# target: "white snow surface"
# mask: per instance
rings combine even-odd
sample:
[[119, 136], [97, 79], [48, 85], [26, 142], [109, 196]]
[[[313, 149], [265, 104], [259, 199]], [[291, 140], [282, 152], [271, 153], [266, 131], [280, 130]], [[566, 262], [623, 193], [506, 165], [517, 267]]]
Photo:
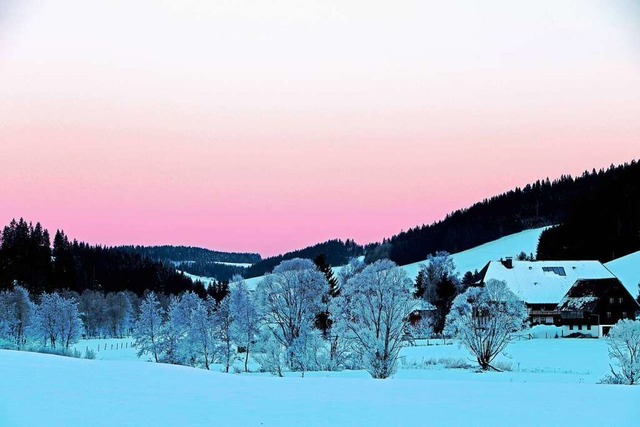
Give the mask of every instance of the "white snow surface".
[[640, 283], [640, 251], [638, 251], [628, 255], [611, 261], [605, 264], [605, 265], [624, 285], [634, 298], [638, 297], [638, 287]]
[[193, 282], [199, 281], [202, 282], [205, 288], [208, 288], [216, 279], [212, 277], [199, 276], [191, 274], [187, 272], [180, 270], [178, 270], [177, 269], [178, 273], [182, 274]]
[[[529, 426], [569, 426], [636, 425], [640, 410], [640, 387], [598, 385], [593, 382], [607, 370], [606, 344], [603, 340], [541, 339], [512, 343], [503, 359], [511, 361], [514, 371], [499, 373], [479, 373], [466, 369], [447, 369], [437, 366], [427, 369], [401, 369], [393, 379], [373, 380], [361, 371], [309, 373], [302, 379], [298, 375], [281, 378], [251, 374], [227, 374], [179, 366], [133, 361], [84, 360], [16, 351], [0, 351], [0, 423], [3, 427], [26, 426], [204, 426], [219, 425], [260, 426], [408, 426], [425, 419], [432, 426], [510, 425]], [[469, 355], [455, 344], [404, 348], [402, 355], [405, 365], [431, 359], [449, 359]]]
[[[547, 227], [532, 229], [509, 235], [473, 248], [457, 253], [451, 255], [457, 271], [461, 276], [468, 271], [481, 270], [488, 262], [497, 260], [501, 258], [511, 257], [515, 258], [520, 252], [524, 252], [528, 255], [532, 253], [536, 253], [538, 241], [541, 234]], [[420, 269], [427, 261], [427, 260], [401, 266], [412, 279], [416, 277]]]

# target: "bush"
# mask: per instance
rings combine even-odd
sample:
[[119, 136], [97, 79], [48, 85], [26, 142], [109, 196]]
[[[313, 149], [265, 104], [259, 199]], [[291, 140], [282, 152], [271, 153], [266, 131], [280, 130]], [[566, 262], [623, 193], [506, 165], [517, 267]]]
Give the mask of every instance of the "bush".
[[85, 352], [84, 357], [86, 359], [92, 359], [90, 360], [96, 359], [96, 353], [94, 350], [90, 349], [87, 348]]

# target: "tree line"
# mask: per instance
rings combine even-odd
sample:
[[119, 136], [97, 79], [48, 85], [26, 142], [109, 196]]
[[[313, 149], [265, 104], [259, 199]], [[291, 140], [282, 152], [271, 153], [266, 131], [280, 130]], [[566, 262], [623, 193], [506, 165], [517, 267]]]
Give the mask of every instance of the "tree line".
[[142, 256], [117, 249], [98, 245], [94, 246], [75, 240], [71, 241], [61, 229], [55, 232], [52, 246], [49, 232], [38, 223], [33, 224], [22, 219], [14, 220], [4, 227], [0, 236], [0, 290], [11, 288], [16, 281], [33, 294], [66, 290], [81, 293], [86, 290], [93, 290], [107, 293], [130, 291], [140, 296], [147, 290], [167, 294], [176, 294], [189, 289], [205, 297], [207, 291], [201, 283], [195, 283], [169, 266]]

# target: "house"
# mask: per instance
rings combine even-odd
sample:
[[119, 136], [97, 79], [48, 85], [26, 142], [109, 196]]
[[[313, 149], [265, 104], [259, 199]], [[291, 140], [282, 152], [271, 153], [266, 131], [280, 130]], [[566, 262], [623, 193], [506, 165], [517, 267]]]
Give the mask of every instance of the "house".
[[562, 324], [561, 314], [558, 309], [558, 305], [578, 280], [601, 279], [615, 279], [614, 275], [601, 263], [597, 261], [519, 261], [508, 258], [504, 260], [490, 262], [480, 271], [481, 285], [492, 279], [504, 281], [512, 292], [527, 304], [531, 324], [554, 324], [558, 326]]
[[569, 336], [573, 334], [585, 335], [595, 337], [600, 337], [608, 334], [610, 328], [621, 319], [635, 319], [640, 317], [640, 305], [616, 277], [608, 279], [594, 279], [578, 280], [570, 289], [557, 307], [560, 314], [563, 331], [563, 336]]

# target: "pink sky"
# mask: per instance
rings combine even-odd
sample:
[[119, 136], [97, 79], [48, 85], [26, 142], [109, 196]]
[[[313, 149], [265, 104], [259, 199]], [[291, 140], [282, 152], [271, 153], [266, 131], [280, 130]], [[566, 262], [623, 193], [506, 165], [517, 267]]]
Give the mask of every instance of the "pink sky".
[[79, 0], [24, 0], [0, 5], [0, 223], [20, 216], [95, 244], [181, 244], [272, 255], [332, 238], [353, 238], [362, 243], [380, 240], [409, 227], [441, 219], [446, 213], [528, 182], [640, 158], [640, 20], [640, 7], [631, 0], [590, 0], [483, 3], [397, 0], [377, 2], [344, 0], [336, 7], [323, 2], [283, 0], [277, 2], [180, 0], [112, 0], [101, 5]]

